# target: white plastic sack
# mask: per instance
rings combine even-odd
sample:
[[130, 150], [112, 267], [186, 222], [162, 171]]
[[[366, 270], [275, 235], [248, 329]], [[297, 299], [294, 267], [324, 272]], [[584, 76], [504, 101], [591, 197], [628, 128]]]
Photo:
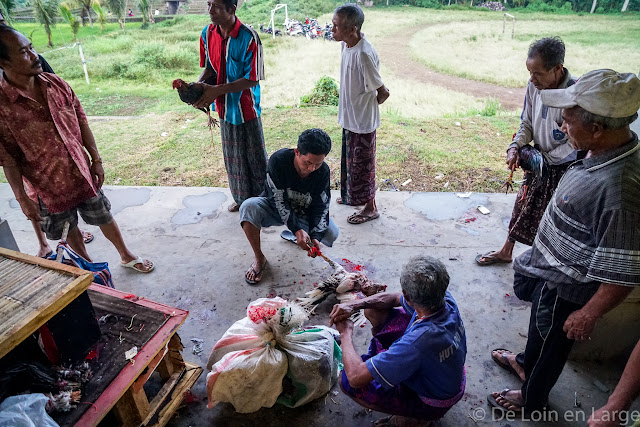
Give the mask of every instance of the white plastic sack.
[[[298, 305], [279, 298], [261, 298], [251, 303], [247, 309], [247, 317], [234, 323], [214, 346], [206, 367], [212, 371], [207, 376], [208, 408], [212, 407], [219, 402], [230, 402], [239, 413], [255, 412], [262, 407], [271, 407], [281, 395], [280, 403], [290, 407], [297, 407], [327, 393], [334, 383], [341, 368], [341, 353], [339, 347], [335, 345], [332, 330], [321, 326], [314, 329], [291, 333], [291, 331], [300, 328], [308, 318], [308, 313]], [[283, 395], [283, 379], [288, 388]]]
[[47, 414], [45, 407], [50, 398], [40, 393], [33, 394], [29, 394], [7, 397], [0, 405], [0, 425], [4, 427], [59, 427], [57, 423]]
[[238, 413], [252, 413], [263, 407], [272, 407], [282, 391], [282, 379], [287, 371], [287, 359], [281, 351], [275, 349], [268, 345], [266, 347], [229, 353], [213, 366], [213, 370], [207, 375], [208, 407], [212, 407], [219, 402], [230, 402]]

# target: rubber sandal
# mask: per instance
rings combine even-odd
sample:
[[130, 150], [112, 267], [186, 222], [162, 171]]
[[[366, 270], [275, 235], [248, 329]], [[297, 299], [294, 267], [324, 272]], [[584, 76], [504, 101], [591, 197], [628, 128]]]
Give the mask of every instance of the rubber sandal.
[[486, 266], [496, 264], [505, 263], [503, 264], [508, 264], [512, 262], [512, 260], [507, 261], [503, 260], [491, 255], [491, 252], [489, 252], [485, 254], [478, 254], [475, 258], [476, 263], [481, 266]]
[[154, 270], [155, 266], [152, 262], [147, 260], [150, 264], [151, 262], [151, 267], [147, 270], [142, 269], [138, 267], [136, 267], [136, 264], [144, 264], [144, 260], [140, 257], [138, 257], [138, 258], [127, 263], [122, 263], [121, 261], [121, 266], [126, 268], [130, 268], [138, 272], [143, 273], [149, 273]]
[[505, 395], [512, 390], [506, 387], [505, 389], [499, 392], [499, 396], [506, 400], [513, 405], [517, 406], [517, 409], [508, 409], [503, 406], [497, 402], [496, 398], [491, 394], [487, 395], [487, 400], [489, 405], [499, 410], [504, 414], [510, 414], [510, 415], [523, 413], [523, 408], [520, 404], [509, 399]]
[[347, 218], [347, 222], [351, 224], [362, 224], [369, 221], [374, 220], [380, 217], [380, 215], [377, 211], [375, 214], [371, 215], [364, 215], [360, 212], [356, 212]]
[[93, 241], [95, 236], [91, 233], [86, 231], [81, 231], [84, 243], [87, 244]]
[[49, 251], [47, 254], [39, 258], [47, 259], [55, 253], [53, 251]]
[[297, 244], [297, 240], [295, 236], [291, 231], [287, 229], [288, 230], [283, 230], [280, 235], [281, 238], [290, 242]]
[[[512, 354], [516, 354], [509, 350], [501, 348], [498, 348], [491, 351], [491, 356], [494, 362], [499, 366], [509, 372], [515, 375], [518, 379], [522, 380], [517, 372], [511, 365], [504, 355], [504, 352], [508, 352]], [[493, 353], [498, 351], [502, 351], [503, 352], [501, 357], [496, 357]]]
[[[254, 270], [253, 263], [252, 263], [248, 270], [245, 273], [245, 281], [249, 284], [254, 285], [260, 283], [267, 264], [267, 260], [266, 259], [259, 271]], [[246, 275], [249, 271], [253, 272], [256, 279], [252, 280], [248, 279]]]

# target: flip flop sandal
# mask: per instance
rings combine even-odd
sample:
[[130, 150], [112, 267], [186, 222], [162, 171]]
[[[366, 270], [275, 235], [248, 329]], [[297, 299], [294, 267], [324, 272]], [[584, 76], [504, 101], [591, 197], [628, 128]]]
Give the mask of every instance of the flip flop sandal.
[[287, 229], [282, 231], [280, 237], [285, 240], [286, 240], [295, 244], [297, 244], [297, 240], [295, 236], [291, 231]]
[[[245, 281], [249, 284], [254, 285], [260, 283], [262, 279], [262, 276], [267, 265], [267, 261], [265, 260], [264, 264], [263, 264], [261, 269], [258, 271], [255, 270], [253, 266], [253, 262], [245, 274]], [[248, 279], [246, 275], [250, 270], [254, 273], [254, 277], [258, 280], [252, 280]]]
[[393, 415], [389, 415], [391, 416], [384, 417], [374, 421], [372, 424], [375, 427], [397, 427], [397, 424], [393, 423], [392, 421]]
[[489, 252], [485, 254], [478, 254], [475, 258], [476, 263], [481, 266], [485, 266], [502, 263], [507, 264], [512, 262], [511, 260], [507, 261], [503, 260], [491, 255], [490, 256], [491, 252]]
[[515, 414], [519, 414], [523, 411], [523, 407], [518, 403], [511, 400], [504, 396], [512, 389], [506, 388], [500, 392], [499, 395], [501, 397], [511, 404], [516, 406], [518, 409], [508, 409], [503, 406], [497, 402], [496, 398], [491, 394], [487, 394], [487, 400], [490, 406], [494, 407], [499, 410], [504, 414], [508, 414], [512, 415]]
[[49, 251], [46, 255], [40, 257], [40, 258], [47, 259], [51, 256], [52, 256], [54, 252], [53, 251]]
[[364, 215], [359, 212], [356, 212], [347, 218], [347, 222], [351, 224], [362, 224], [369, 221], [374, 220], [380, 217], [380, 215], [377, 211], [375, 214], [368, 216]]
[[138, 258], [127, 263], [122, 263], [121, 261], [121, 266], [126, 268], [130, 268], [138, 272], [143, 273], [149, 273], [154, 270], [155, 266], [150, 260], [149, 263], [151, 263], [151, 267], [147, 270], [141, 269], [140, 267], [136, 267], [136, 264], [144, 264], [144, 260], [140, 257], [138, 257]]
[[[492, 359], [497, 365], [518, 377], [521, 380], [520, 376], [517, 372], [511, 365], [505, 355], [504, 352], [509, 352], [510, 354], [515, 354], [509, 350], [501, 348], [496, 349], [492, 350], [491, 355]], [[497, 357], [492, 353], [502, 351], [503, 353], [500, 357]]]
[[94, 240], [94, 236], [92, 233], [84, 231], [81, 231], [84, 243], [87, 244], [93, 241]]

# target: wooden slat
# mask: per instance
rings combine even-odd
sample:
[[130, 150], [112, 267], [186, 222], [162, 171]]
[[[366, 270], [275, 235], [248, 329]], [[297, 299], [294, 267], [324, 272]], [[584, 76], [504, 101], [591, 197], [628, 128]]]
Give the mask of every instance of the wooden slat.
[[17, 345], [34, 332], [83, 292], [89, 287], [93, 278], [92, 274], [83, 270], [6, 249], [0, 247], [0, 358], [4, 356]]
[[185, 365], [186, 373], [173, 392], [171, 396], [171, 401], [159, 412], [159, 420], [156, 426], [159, 427], [164, 427], [169, 421], [180, 406], [184, 398], [185, 392], [191, 389], [191, 388], [204, 370], [200, 367], [187, 362]]
[[[188, 311], [183, 310], [145, 299], [139, 299], [133, 303], [157, 310], [170, 316], [166, 322], [146, 344], [139, 351], [135, 358], [135, 364], [128, 364], [121, 372], [115, 380], [111, 383], [94, 403], [96, 411], [86, 411], [75, 426], [96, 426], [121, 398], [139, 376], [143, 373], [146, 368], [155, 358], [159, 352], [164, 350], [168, 343], [188, 316]], [[99, 285], [91, 285], [89, 292], [98, 292], [116, 297], [123, 298], [126, 293]]]

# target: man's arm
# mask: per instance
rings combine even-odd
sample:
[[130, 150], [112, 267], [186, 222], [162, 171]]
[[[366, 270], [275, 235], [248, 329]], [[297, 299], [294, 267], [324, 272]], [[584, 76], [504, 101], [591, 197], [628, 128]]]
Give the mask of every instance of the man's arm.
[[564, 330], [567, 334], [567, 338], [579, 341], [583, 341], [589, 339], [598, 319], [621, 303], [632, 291], [633, 287], [607, 283], [602, 283], [598, 290], [582, 309], [577, 310], [569, 315], [564, 325]]
[[625, 367], [624, 371], [620, 380], [614, 391], [610, 396], [606, 405], [594, 412], [588, 420], [588, 427], [616, 427], [620, 425], [620, 420], [618, 415], [623, 411], [628, 410], [633, 402], [640, 394], [640, 341], [638, 341]]
[[310, 205], [307, 210], [307, 214], [309, 225], [309, 232], [310, 238], [317, 241], [322, 240], [329, 226], [329, 212], [331, 195], [330, 188], [330, 173], [328, 167], [323, 165], [321, 171], [325, 173], [321, 176], [316, 175], [316, 179], [318, 179], [317, 186], [314, 187], [311, 193], [312, 200]]
[[207, 66], [203, 70], [198, 80], [198, 82], [204, 82], [216, 76], [216, 73], [214, 69]]
[[330, 325], [347, 320], [352, 314], [361, 309], [375, 309], [382, 310], [400, 306], [401, 304], [402, 293], [393, 293], [383, 292], [365, 298], [334, 305], [334, 306], [330, 315]]
[[80, 119], [80, 127], [83, 144], [90, 156], [91, 160], [90, 171], [93, 178], [96, 189], [100, 189], [104, 182], [104, 172], [100, 155], [92, 132], [87, 122]]
[[203, 83], [195, 83], [195, 85], [203, 88], [203, 94], [200, 99], [193, 104], [194, 107], [199, 108], [204, 108], [210, 105], [219, 97], [229, 93], [237, 93], [253, 87], [257, 85], [259, 81], [252, 81], [245, 78], [241, 78], [233, 82], [217, 85], [210, 85]]
[[533, 139], [533, 135], [534, 131], [532, 125], [533, 121], [532, 112], [533, 112], [532, 105], [532, 97], [535, 96], [535, 86], [531, 83], [529, 83], [526, 90], [522, 114], [521, 115], [521, 123], [519, 129], [514, 137], [512, 142], [509, 147], [509, 149], [514, 148], [518, 148], [530, 143]]
[[24, 188], [23, 177], [21, 170], [18, 166], [3, 166], [3, 170], [7, 180], [12, 189], [16, 199], [20, 205], [21, 209], [27, 218], [32, 221], [42, 221], [40, 214], [40, 210], [37, 204], [28, 197]]
[[530, 143], [533, 139], [532, 114], [532, 107], [531, 100], [534, 95], [535, 87], [529, 82], [525, 96], [523, 110], [521, 116], [521, 122], [520, 126], [507, 150], [507, 155], [506, 162], [509, 169], [514, 170], [518, 167], [518, 148]]
[[344, 370], [350, 385], [355, 388], [360, 388], [365, 386], [371, 382], [374, 378], [369, 371], [365, 363], [356, 351], [353, 342], [353, 323], [349, 320], [345, 320], [340, 322], [336, 323], [336, 327], [340, 333]]

